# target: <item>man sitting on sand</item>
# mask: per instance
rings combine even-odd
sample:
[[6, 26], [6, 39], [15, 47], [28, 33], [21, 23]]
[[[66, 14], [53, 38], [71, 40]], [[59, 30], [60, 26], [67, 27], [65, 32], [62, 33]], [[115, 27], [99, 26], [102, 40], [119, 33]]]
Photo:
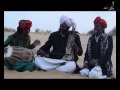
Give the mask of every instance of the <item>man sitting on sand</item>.
[[113, 75], [112, 70], [112, 63], [111, 58], [113, 47], [113, 41], [112, 36], [106, 34], [105, 32], [105, 28], [107, 28], [107, 22], [105, 20], [98, 16], [98, 17], [95, 18], [94, 23], [94, 34], [89, 38], [86, 51], [84, 60], [84, 64], [82, 68], [82, 70], [88, 68], [90, 70], [94, 68], [96, 66], [100, 66], [100, 67], [102, 70], [102, 74], [108, 76], [106, 77], [111, 77]]
[[[80, 71], [80, 67], [77, 64], [78, 57], [77, 55], [81, 56], [83, 52], [81, 45], [80, 37], [79, 36], [74, 30], [76, 29], [76, 25], [74, 21], [70, 18], [69, 18], [66, 16], [62, 16], [60, 19], [60, 26], [59, 31], [54, 32], [50, 35], [48, 40], [37, 52], [38, 55], [41, 55], [35, 58], [35, 63], [37, 67], [43, 70], [48, 70], [53, 69], [64, 72], [73, 73], [73, 72], [78, 73]], [[73, 31], [74, 32], [69, 31], [70, 27], [72, 27]], [[53, 47], [53, 50], [50, 52], [49, 52], [51, 47]], [[49, 54], [48, 58], [44, 57], [47, 54]]]
[[[18, 46], [23, 47], [27, 49], [31, 49], [36, 48], [34, 47], [40, 44], [40, 41], [39, 40], [35, 40], [32, 45], [31, 43], [30, 45], [31, 41], [29, 34], [30, 30], [30, 29], [32, 25], [32, 22], [29, 20], [20, 20], [19, 22], [19, 26], [17, 27], [17, 31], [13, 34], [8, 36], [7, 40], [4, 42], [4, 47], [7, 47], [8, 45], [13, 46]], [[18, 61], [16, 56], [16, 59], [10, 58], [12, 57], [8, 58], [5, 58], [4, 61], [4, 65], [9, 69], [14, 70], [12, 69], [19, 71], [30, 70], [30, 67], [32, 72], [33, 68], [32, 70], [31, 65], [33, 65], [32, 62], [26, 62], [24, 58], [22, 59], [24, 60], [19, 59], [21, 58], [21, 54], [20, 53]], [[5, 52], [6, 48], [4, 51], [4, 55], [6, 51]], [[17, 51], [18, 53], [20, 52], [18, 51]]]

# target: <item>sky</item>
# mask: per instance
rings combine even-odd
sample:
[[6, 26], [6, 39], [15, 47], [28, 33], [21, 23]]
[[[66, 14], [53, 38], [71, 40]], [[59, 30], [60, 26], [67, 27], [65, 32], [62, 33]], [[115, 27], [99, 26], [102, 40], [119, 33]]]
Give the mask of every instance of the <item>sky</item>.
[[35, 31], [38, 27], [41, 30], [51, 30], [51, 32], [57, 31], [59, 28], [60, 22], [60, 18], [63, 14], [64, 15], [68, 17], [71, 18], [75, 21], [77, 26], [76, 30], [80, 33], [87, 33], [88, 31], [93, 29], [94, 27], [94, 26], [93, 22], [96, 17], [99, 16], [107, 21], [107, 25], [108, 25], [106, 29], [104, 30], [107, 32], [108, 32], [113, 29], [114, 26], [116, 26], [116, 11], [4, 11], [4, 27], [11, 28], [12, 28], [16, 30], [18, 25], [19, 20], [23, 19], [30, 20], [31, 20], [33, 24], [32, 23], [31, 32], [35, 32]]

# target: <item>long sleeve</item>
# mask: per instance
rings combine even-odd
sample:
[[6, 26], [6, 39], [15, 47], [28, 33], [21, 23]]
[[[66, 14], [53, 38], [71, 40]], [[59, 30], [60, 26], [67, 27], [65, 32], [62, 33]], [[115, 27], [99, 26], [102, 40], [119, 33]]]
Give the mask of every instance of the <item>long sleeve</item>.
[[32, 43], [29, 47], [29, 49], [34, 49], [35, 47]]
[[29, 35], [26, 37], [25, 36], [25, 40], [24, 47], [27, 48], [32, 49], [36, 47], [32, 44], [29, 43], [31, 43], [31, 39]]
[[89, 62], [90, 55], [89, 57], [88, 53], [88, 49], [89, 45], [88, 45], [91, 40], [93, 39], [94, 35], [94, 34], [90, 37], [89, 38], [87, 44], [86, 52], [85, 53], [84, 62], [87, 62], [85, 61]]
[[83, 54], [83, 50], [81, 44], [80, 38], [79, 35], [76, 35], [75, 44], [76, 42], [78, 49], [77, 47], [77, 51], [76, 54], [80, 56]]
[[111, 60], [111, 58], [113, 47], [113, 40], [112, 36], [109, 36], [108, 39], [108, 49], [106, 51], [105, 55], [104, 55], [98, 59], [98, 64], [101, 65], [105, 65], [108, 60]]
[[52, 45], [52, 40], [55, 40], [53, 38], [53, 34], [51, 34], [48, 39], [48, 41], [44, 44], [46, 45], [43, 45], [40, 49], [47, 52], [47, 50], [48, 52], [51, 47]]
[[88, 52], [88, 46], [87, 44], [86, 52], [85, 53], [84, 62], [87, 61], [87, 63], [89, 59]]
[[30, 37], [29, 44], [29, 49], [34, 49], [36, 47], [32, 44], [30, 44], [31, 40], [31, 39]]
[[9, 45], [12, 38], [13, 34], [11, 36], [10, 34], [4, 43], [4, 47], [7, 47]]

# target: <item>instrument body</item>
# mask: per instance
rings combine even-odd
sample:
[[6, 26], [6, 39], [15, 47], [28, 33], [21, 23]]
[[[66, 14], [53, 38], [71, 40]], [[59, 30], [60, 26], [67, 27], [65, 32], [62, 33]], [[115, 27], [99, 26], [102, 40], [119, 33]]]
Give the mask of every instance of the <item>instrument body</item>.
[[69, 33], [69, 34], [66, 47], [66, 53], [63, 57], [62, 59], [64, 60], [71, 61], [69, 60], [74, 60], [74, 51], [72, 47], [72, 43], [74, 39], [75, 31], [73, 28], [72, 33]]
[[12, 64], [16, 63], [14, 62], [17, 61], [24, 61], [28, 62], [33, 60], [35, 56], [32, 50], [30, 50], [30, 49], [18, 46], [8, 46], [10, 47], [5, 47], [4, 50], [4, 60], [6, 60], [10, 62]]

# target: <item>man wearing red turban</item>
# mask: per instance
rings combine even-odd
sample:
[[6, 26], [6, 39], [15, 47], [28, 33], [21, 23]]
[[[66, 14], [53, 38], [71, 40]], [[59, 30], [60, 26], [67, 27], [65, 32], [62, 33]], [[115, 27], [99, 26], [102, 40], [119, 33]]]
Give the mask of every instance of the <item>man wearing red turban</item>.
[[[112, 36], [106, 34], [105, 32], [105, 28], [107, 28], [107, 22], [105, 20], [98, 16], [99, 17], [96, 17], [93, 23], [94, 23], [94, 33], [89, 39], [87, 45], [87, 47], [84, 60], [84, 64], [82, 68], [82, 70], [86, 68], [90, 69], [89, 70], [93, 69], [96, 65], [99, 65], [100, 66], [102, 70], [102, 74], [108, 76], [106, 77], [111, 77], [113, 75], [112, 72], [112, 63], [111, 58], [113, 47], [113, 41]], [[89, 77], [89, 72], [88, 75]]]
[[35, 40], [33, 44], [30, 45], [31, 42], [29, 41], [31, 41], [30, 38], [29, 34], [31, 26], [32, 26], [32, 21], [28, 20], [20, 20], [18, 24], [17, 31], [13, 34], [8, 36], [7, 40], [4, 42], [4, 47], [7, 47], [10, 43], [10, 46], [19, 46], [31, 49], [36, 48], [34, 47], [40, 44], [40, 41], [39, 40]]
[[[4, 47], [7, 47], [8, 45], [13, 46], [19, 46], [24, 47], [30, 49], [36, 48], [34, 47], [38, 45], [40, 44], [40, 41], [38, 40], [36, 40], [32, 43], [34, 44], [30, 44], [31, 42], [29, 41], [31, 41], [29, 33], [30, 31], [30, 29], [32, 25], [32, 21], [28, 20], [20, 20], [18, 24], [17, 31], [13, 34], [8, 36], [7, 40], [4, 42]], [[13, 59], [12, 57], [6, 59], [5, 57], [4, 60], [4, 64], [8, 69], [12, 70], [23, 71], [27, 70], [32, 71], [34, 70], [34, 64], [31, 62], [32, 60], [26, 62], [26, 59], [22, 59], [22, 61], [20, 57], [22, 57], [21, 54], [19, 58], [16, 56], [17, 57]]]

